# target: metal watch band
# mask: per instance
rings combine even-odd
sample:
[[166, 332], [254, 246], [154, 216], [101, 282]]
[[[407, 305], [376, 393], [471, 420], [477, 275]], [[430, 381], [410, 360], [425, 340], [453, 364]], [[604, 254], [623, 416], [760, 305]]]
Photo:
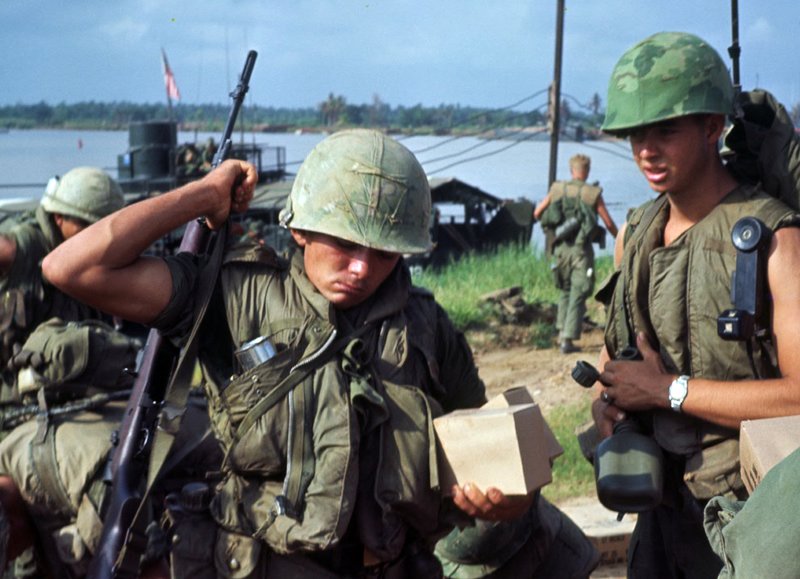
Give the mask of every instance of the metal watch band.
[[671, 409], [676, 412], [682, 412], [682, 405], [688, 393], [688, 381], [690, 377], [685, 375], [681, 375], [672, 382], [669, 388], [669, 397]]

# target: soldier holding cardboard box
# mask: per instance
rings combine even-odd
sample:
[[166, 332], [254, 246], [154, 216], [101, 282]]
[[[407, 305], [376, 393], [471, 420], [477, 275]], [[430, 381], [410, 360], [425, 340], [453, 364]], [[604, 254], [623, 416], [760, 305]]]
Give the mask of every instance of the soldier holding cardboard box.
[[[356, 130], [335, 133], [318, 144], [300, 168], [281, 220], [297, 243], [287, 260], [259, 245], [234, 245], [227, 248], [198, 348], [205, 373], [212, 423], [227, 453], [222, 480], [214, 489], [209, 512], [216, 532], [206, 553], [188, 553], [208, 563], [194, 567], [208, 576], [264, 577], [297, 575], [319, 577], [438, 577], [442, 572], [432, 545], [458, 522], [517, 520], [522, 533], [511, 554], [530, 542], [540, 559], [527, 558], [529, 577], [537, 572], [533, 565], [561, 567], [562, 519], [556, 510], [555, 524], [541, 525], [536, 494], [508, 497], [498, 489], [466, 484], [453, 489], [453, 497], [443, 497], [438, 486], [432, 419], [446, 411], [482, 405], [486, 393], [466, 342], [428, 291], [413, 287], [401, 255], [425, 252], [431, 247], [429, 231], [431, 200], [427, 179], [418, 162], [406, 148], [378, 131]], [[60, 287], [122, 317], [148, 323], [181, 340], [194, 323], [194, 289], [204, 270], [203, 260], [182, 254], [166, 260], [139, 257], [151, 242], [189, 220], [205, 215], [212, 228], [223, 223], [231, 210], [245, 209], [256, 183], [252, 165], [228, 160], [202, 179], [167, 194], [132, 205], [45, 261], [45, 273]], [[262, 337], [270, 341], [275, 355], [249, 369], [234, 362], [234, 352]]]

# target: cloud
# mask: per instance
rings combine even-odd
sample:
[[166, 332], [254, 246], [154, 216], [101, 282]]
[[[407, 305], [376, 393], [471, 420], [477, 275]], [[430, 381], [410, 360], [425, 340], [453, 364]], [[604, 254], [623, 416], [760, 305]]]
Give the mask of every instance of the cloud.
[[126, 17], [121, 19], [116, 19], [97, 26], [99, 38], [104, 38], [109, 42], [116, 44], [121, 41], [126, 45], [136, 45], [146, 38], [150, 30], [150, 26], [147, 22], [140, 19], [134, 19], [130, 17]]
[[770, 42], [774, 40], [775, 36], [775, 30], [766, 17], [757, 17], [757, 19], [747, 26], [744, 38], [747, 42], [759, 43]]

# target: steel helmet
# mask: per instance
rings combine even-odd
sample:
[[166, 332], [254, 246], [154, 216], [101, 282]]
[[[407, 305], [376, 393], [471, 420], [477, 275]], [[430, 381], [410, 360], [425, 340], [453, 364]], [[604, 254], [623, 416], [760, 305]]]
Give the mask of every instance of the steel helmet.
[[705, 41], [693, 34], [673, 32], [662, 32], [649, 37], [628, 50], [616, 64], [609, 82], [606, 114], [602, 130], [613, 133], [643, 125], [692, 114], [704, 113], [731, 114], [733, 110], [733, 86], [728, 70], [719, 54]]
[[532, 510], [523, 516], [510, 520], [495, 522], [478, 519], [473, 526], [453, 529], [449, 534], [436, 543], [435, 554], [442, 565], [446, 577], [461, 579], [476, 579], [485, 577], [498, 570], [507, 562], [523, 547], [530, 537], [534, 527]]
[[123, 207], [124, 198], [118, 183], [102, 170], [91, 167], [79, 167], [71, 170], [59, 179], [52, 179], [46, 190], [41, 202], [42, 207], [49, 213], [56, 213], [93, 223]]
[[280, 222], [284, 227], [326, 234], [370, 248], [397, 253], [411, 254], [428, 252], [432, 246], [430, 235], [431, 217], [431, 196], [427, 178], [419, 162], [407, 148], [377, 130], [355, 129], [334, 133], [316, 145], [299, 169], [285, 208], [281, 211]]

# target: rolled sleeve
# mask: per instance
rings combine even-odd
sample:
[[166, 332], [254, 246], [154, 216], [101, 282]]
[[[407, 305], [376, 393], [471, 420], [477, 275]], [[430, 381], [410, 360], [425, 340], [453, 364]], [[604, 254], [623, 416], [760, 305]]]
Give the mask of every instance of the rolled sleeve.
[[196, 289], [202, 270], [208, 260], [203, 257], [187, 253], [179, 253], [176, 255], [165, 258], [172, 280], [172, 294], [166, 308], [151, 322], [150, 326], [160, 331], [164, 337], [174, 341], [180, 342], [187, 336], [193, 326], [194, 318]]

